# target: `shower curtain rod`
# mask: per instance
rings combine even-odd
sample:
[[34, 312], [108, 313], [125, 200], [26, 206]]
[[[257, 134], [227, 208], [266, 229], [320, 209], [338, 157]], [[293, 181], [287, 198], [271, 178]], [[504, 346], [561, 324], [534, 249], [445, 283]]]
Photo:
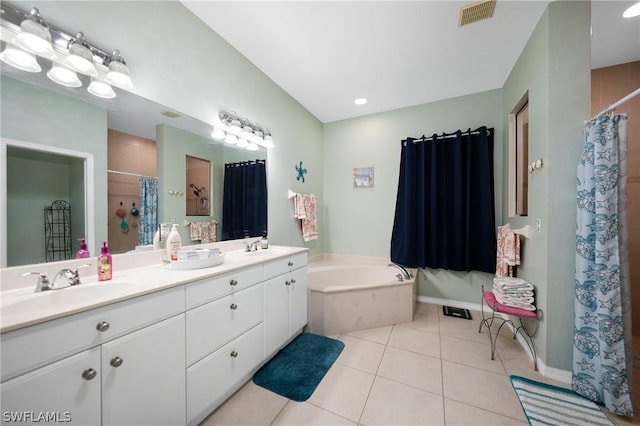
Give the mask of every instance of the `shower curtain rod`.
[[584, 124], [587, 124], [596, 118], [603, 115], [608, 112], [614, 110], [621, 105], [629, 101], [636, 96], [640, 95], [640, 87], [629, 94], [606, 108], [589, 119], [585, 120]]
[[111, 173], [124, 175], [138, 177], [153, 178], [157, 179], [157, 177], [153, 176], [148, 176], [140, 174], [131, 173], [127, 172], [116, 171], [112, 170], [107, 170], [108, 173]]
[[[453, 138], [457, 136], [456, 133], [452, 133], [454, 134], [448, 134], [436, 135], [436, 139], [442, 139]], [[424, 135], [422, 137], [414, 139], [413, 143], [416, 143], [424, 141], [428, 139], [432, 139], [432, 135], [430, 138]], [[468, 132], [462, 132], [462, 135], [471, 134], [479, 134], [479, 131], [475, 130], [474, 131]], [[489, 129], [487, 129], [487, 135], [488, 137], [491, 133]]]

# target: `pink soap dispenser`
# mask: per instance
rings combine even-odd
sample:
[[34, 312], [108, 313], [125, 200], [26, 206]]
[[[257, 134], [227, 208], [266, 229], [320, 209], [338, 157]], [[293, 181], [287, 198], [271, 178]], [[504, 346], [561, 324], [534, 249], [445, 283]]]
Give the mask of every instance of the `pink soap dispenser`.
[[103, 241], [102, 243], [101, 254], [97, 257], [98, 269], [98, 280], [103, 281], [112, 280], [112, 257], [108, 250], [107, 241]]
[[85, 238], [79, 238], [80, 244], [80, 248], [77, 253], [76, 256], [77, 259], [85, 258], [89, 258], [90, 256], [90, 252], [88, 251], [86, 242]]

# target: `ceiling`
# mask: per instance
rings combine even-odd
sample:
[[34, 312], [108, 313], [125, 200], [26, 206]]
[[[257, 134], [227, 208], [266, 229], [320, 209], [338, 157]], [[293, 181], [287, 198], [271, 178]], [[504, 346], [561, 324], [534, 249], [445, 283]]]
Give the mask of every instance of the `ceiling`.
[[[493, 17], [461, 27], [457, 26], [460, 7], [473, 2], [444, 1], [211, 1], [181, 0], [184, 5], [246, 57], [322, 122], [328, 122], [430, 102], [502, 87], [549, 1], [498, 0]], [[592, 69], [640, 60], [640, 18], [623, 19], [622, 12], [636, 1], [597, 1], [592, 3]], [[360, 97], [368, 98], [368, 104], [361, 106], [355, 105], [354, 100]]]

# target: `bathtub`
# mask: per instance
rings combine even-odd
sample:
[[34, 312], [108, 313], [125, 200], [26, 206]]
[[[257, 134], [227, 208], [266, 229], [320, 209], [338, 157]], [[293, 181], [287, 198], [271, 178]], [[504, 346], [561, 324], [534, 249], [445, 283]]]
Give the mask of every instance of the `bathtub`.
[[334, 257], [330, 259], [309, 263], [308, 272], [309, 306], [308, 331], [323, 335], [334, 335], [345, 332], [385, 326], [412, 321], [417, 297], [415, 278], [399, 281], [400, 270], [394, 267], [389, 267], [387, 262], [359, 259], [350, 261]]

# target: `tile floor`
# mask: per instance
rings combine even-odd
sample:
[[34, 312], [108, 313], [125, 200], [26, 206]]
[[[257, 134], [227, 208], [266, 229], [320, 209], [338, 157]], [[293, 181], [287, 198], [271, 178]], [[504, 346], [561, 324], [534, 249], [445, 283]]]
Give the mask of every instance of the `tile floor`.
[[347, 333], [333, 337], [345, 342], [345, 348], [309, 400], [302, 402], [292, 401], [257, 386], [249, 382], [201, 423], [201, 426], [220, 425], [490, 425], [527, 425], [526, 420], [510, 383], [509, 375], [514, 374], [552, 383], [533, 369], [533, 363], [517, 341], [505, 329], [500, 335], [496, 359], [491, 361], [489, 340], [485, 332], [478, 333], [480, 313], [472, 311], [473, 321], [444, 316], [441, 306], [419, 303], [414, 321], [398, 325]]

